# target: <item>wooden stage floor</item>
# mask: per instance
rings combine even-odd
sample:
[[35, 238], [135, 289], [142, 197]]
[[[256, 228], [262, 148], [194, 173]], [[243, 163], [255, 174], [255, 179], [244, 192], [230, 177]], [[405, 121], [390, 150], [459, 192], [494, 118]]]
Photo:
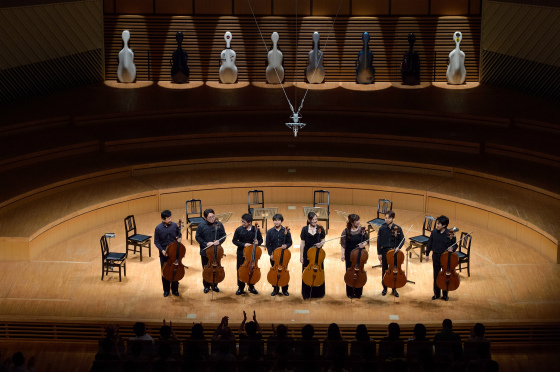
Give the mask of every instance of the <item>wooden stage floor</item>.
[[[75, 237], [60, 245], [49, 248], [32, 261], [0, 262], [0, 320], [89, 321], [109, 322], [138, 320], [158, 322], [163, 318], [179, 323], [195, 321], [213, 323], [228, 315], [232, 323], [241, 322], [243, 310], [251, 312], [255, 309], [262, 326], [274, 323], [298, 324], [305, 323], [387, 324], [392, 321], [411, 324], [419, 322], [436, 324], [449, 317], [456, 322], [514, 322], [535, 321], [556, 322], [560, 321], [560, 267], [535, 250], [508, 238], [456, 220], [450, 223], [463, 231], [474, 230], [472, 243], [471, 278], [463, 270], [460, 289], [450, 293], [450, 302], [432, 301], [432, 263], [421, 262], [414, 254], [410, 261], [408, 278], [416, 282], [399, 289], [400, 298], [381, 295], [381, 268], [370, 268], [378, 263], [374, 248], [369, 257], [368, 281], [362, 298], [352, 302], [346, 297], [343, 277], [345, 270], [339, 243], [335, 241], [326, 244], [326, 297], [304, 302], [301, 297], [301, 265], [299, 261], [299, 234], [305, 223], [302, 205], [295, 205], [295, 210], [289, 209], [287, 204], [278, 204], [279, 210], [284, 215], [297, 248], [292, 248], [292, 259], [289, 266], [291, 276], [289, 297], [270, 297], [271, 287], [265, 279], [269, 268], [268, 254], [263, 253], [259, 265], [262, 271], [262, 279], [256, 286], [260, 295], [236, 296], [235, 249], [229, 236], [225, 245], [227, 256], [223, 260], [227, 278], [220, 285], [221, 292], [212, 296], [202, 292], [201, 269], [198, 246], [185, 241], [187, 254], [183, 262], [190, 267], [181, 283], [179, 297], [163, 298], [157, 249], [153, 247], [152, 258], [145, 256], [141, 263], [138, 254], [129, 256], [126, 275], [120, 283], [117, 274], [111, 274], [102, 281], [99, 239], [104, 232], [115, 232], [117, 237], [110, 242], [112, 251], [125, 252], [122, 222], [110, 224]], [[327, 238], [336, 237], [346, 226], [333, 210], [361, 214], [363, 223], [375, 215], [375, 208], [331, 204], [331, 227]], [[397, 210], [396, 222], [406, 231], [410, 225], [414, 225], [408, 236], [420, 235], [423, 213]], [[247, 205], [213, 206], [217, 213], [235, 212], [225, 227], [227, 232], [234, 232]], [[140, 233], [151, 234], [160, 220], [157, 213], [136, 216]], [[175, 221], [184, 214], [184, 210], [173, 210]]]

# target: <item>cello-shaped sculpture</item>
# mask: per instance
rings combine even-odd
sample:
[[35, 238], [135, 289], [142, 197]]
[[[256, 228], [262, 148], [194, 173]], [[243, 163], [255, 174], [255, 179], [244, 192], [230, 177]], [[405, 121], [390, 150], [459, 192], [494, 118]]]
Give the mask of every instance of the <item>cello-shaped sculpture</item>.
[[189, 79], [189, 68], [187, 63], [188, 57], [187, 53], [182, 49], [183, 36], [183, 32], [176, 32], [177, 49], [173, 52], [172, 59], [172, 66], [171, 71], [172, 79], [173, 83], [187, 83]]
[[318, 32], [314, 32], [313, 37], [314, 46], [312, 50], [308, 54], [309, 63], [306, 69], [306, 78], [309, 83], [316, 84], [323, 83], [325, 75], [325, 71], [323, 65], [323, 52], [319, 50], [319, 44], [320, 36]]
[[266, 79], [269, 84], [277, 84], [281, 83], [284, 79], [284, 69], [282, 65], [283, 59], [283, 54], [278, 48], [277, 43], [278, 45], [279, 35], [277, 32], [272, 32], [271, 38], [273, 45], [272, 49], [268, 53], [268, 65], [266, 71]]
[[408, 36], [409, 49], [404, 55], [401, 65], [401, 69], [402, 85], [416, 85], [420, 84], [420, 60], [419, 56], [417, 52], [413, 50], [414, 44], [416, 40], [414, 33], [410, 33]]
[[231, 49], [231, 44], [232, 36], [231, 32], [227, 31], [224, 35], [224, 38], [226, 42], [226, 48], [221, 53], [221, 65], [219, 71], [219, 75], [221, 83], [229, 84], [234, 84], [237, 80], [237, 74], [238, 72], [237, 67], [235, 64], [236, 59], [236, 55], [235, 51]]
[[456, 46], [454, 50], [450, 52], [449, 57], [449, 63], [446, 74], [449, 84], [463, 84], [466, 78], [465, 57], [465, 53], [460, 50], [460, 43], [462, 39], [462, 33], [457, 30], [454, 34], [454, 39]]
[[136, 68], [134, 62], [134, 52], [128, 47], [128, 43], [130, 39], [130, 33], [128, 30], [124, 30], [122, 34], [122, 39], [124, 44], [123, 49], [119, 52], [118, 56], [119, 62], [117, 73], [118, 78], [121, 83], [132, 83], [136, 78]]
[[358, 58], [356, 72], [356, 79], [358, 84], [370, 84], [374, 82], [374, 78], [375, 70], [372, 64], [373, 62], [373, 53], [369, 49], [368, 44], [370, 37], [368, 32], [363, 32], [362, 39], [364, 44], [362, 49], [359, 53]]

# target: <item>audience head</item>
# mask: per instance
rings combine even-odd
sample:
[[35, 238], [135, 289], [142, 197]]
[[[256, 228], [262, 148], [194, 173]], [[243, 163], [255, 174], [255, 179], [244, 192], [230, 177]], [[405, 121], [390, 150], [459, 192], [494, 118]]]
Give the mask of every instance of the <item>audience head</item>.
[[256, 323], [254, 321], [250, 321], [246, 323], [245, 328], [247, 335], [251, 336], [255, 336], [257, 332], [258, 328]]
[[485, 327], [484, 325], [480, 323], [476, 323], [473, 328], [474, 333], [476, 337], [484, 337], [485, 331]]
[[442, 327], [445, 329], [452, 329], [452, 320], [448, 319], [444, 319], [442, 323]]
[[388, 337], [392, 339], [399, 339], [400, 337], [400, 326], [396, 323], [392, 322], [394, 323], [390, 323], [388, 327]]
[[286, 338], [288, 334], [288, 330], [286, 325], [281, 324], [277, 326], [276, 330], [276, 334], [278, 338]]
[[419, 323], [415, 325], [414, 330], [414, 336], [415, 340], [420, 341], [422, 341], [426, 340], [426, 328], [423, 324]]
[[141, 322], [138, 322], [134, 324], [133, 329], [134, 334], [139, 337], [143, 336], [146, 332], [146, 328], [145, 323]]
[[369, 341], [370, 339], [367, 328], [364, 324], [361, 324], [357, 326], [356, 331], [356, 335], [355, 337], [357, 341]]
[[165, 325], [161, 327], [159, 332], [162, 339], [167, 340], [169, 340], [171, 337], [173, 332], [170, 326]]
[[223, 328], [221, 337], [223, 338], [221, 339], [230, 339], [233, 335], [233, 333], [230, 327], [228, 326], [227, 326]]
[[19, 352], [14, 353], [12, 357], [12, 361], [15, 366], [23, 366], [25, 362], [25, 358], [22, 352], [18, 351]]
[[307, 340], [309, 340], [313, 338], [314, 336], [314, 328], [312, 325], [308, 324], [303, 327], [302, 328], [301, 333], [302, 339]]
[[191, 339], [194, 339], [199, 340], [204, 339], [204, 329], [202, 325], [203, 324], [198, 323], [196, 324], [194, 324], [191, 330]]
[[341, 340], [342, 338], [340, 332], [339, 326], [335, 323], [331, 323], [328, 328], [327, 335], [327, 339], [330, 340]]

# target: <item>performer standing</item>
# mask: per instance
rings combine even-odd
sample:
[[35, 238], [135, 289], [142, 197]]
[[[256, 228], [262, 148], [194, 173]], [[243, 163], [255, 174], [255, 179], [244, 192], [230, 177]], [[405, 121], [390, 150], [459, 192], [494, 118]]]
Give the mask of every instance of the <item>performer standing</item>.
[[[154, 244], [159, 249], [160, 266], [163, 267], [164, 263], [169, 259], [166, 249], [169, 244], [176, 241], [180, 243], [182, 236], [179, 226], [171, 220], [171, 211], [165, 209], [161, 214], [162, 223], [156, 226], [154, 236]], [[178, 287], [179, 289], [179, 282], [177, 281], [170, 282], [162, 276], [163, 292], [164, 290], [163, 297], [168, 297], [170, 290], [174, 296], [179, 296]]]
[[[271, 267], [274, 267], [275, 263], [273, 257], [274, 250], [280, 247], [283, 249], [287, 249], [292, 246], [292, 240], [290, 232], [285, 233], [285, 228], [282, 226], [283, 218], [282, 214], [274, 214], [273, 219], [274, 227], [268, 230], [266, 236], [266, 245], [267, 249], [270, 259]], [[273, 285], [273, 291], [270, 296], [276, 296], [279, 292], [279, 287]], [[289, 296], [288, 289], [289, 285], [285, 285], [287, 286], [282, 287], [282, 292], [284, 296]]]
[[[350, 257], [352, 251], [357, 248], [363, 249], [369, 243], [363, 241], [367, 240], [364, 229], [360, 225], [360, 217], [355, 214], [351, 214], [348, 216], [347, 227], [342, 233], [340, 243], [342, 248], [341, 259], [346, 265], [346, 271], [352, 266], [352, 263]], [[354, 288], [346, 285], [346, 293], [349, 298], [360, 298], [364, 288]]]
[[[449, 218], [443, 215], [436, 218], [436, 228], [432, 231], [427, 244], [426, 255], [426, 262], [429, 262], [429, 254], [433, 251], [432, 259], [433, 261], [433, 287], [434, 295], [431, 300], [435, 300], [440, 298], [441, 290], [436, 284], [437, 276], [442, 269], [441, 262], [441, 256], [445, 251], [452, 252], [458, 248], [455, 244], [454, 248], [449, 248], [454, 245], [456, 241], [456, 238], [453, 231], [446, 228], [449, 226]], [[449, 300], [448, 291], [443, 291], [443, 300], [447, 301]]]
[[[245, 247], [253, 246], [253, 244], [262, 245], [263, 241], [260, 229], [256, 229], [257, 237], [255, 241], [255, 228], [252, 224], [252, 216], [249, 214], [244, 214], [241, 221], [242, 225], [236, 229], [232, 241], [237, 247], [237, 271], [243, 265], [244, 261], [243, 251]], [[245, 283], [240, 281], [238, 277], [238, 290], [236, 291], [236, 295], [240, 295], [244, 293]], [[249, 287], [248, 292], [255, 294], [259, 294], [252, 284], [248, 284]]]
[[[323, 228], [320, 233], [318, 232], [317, 217], [314, 212], [309, 212], [307, 222], [307, 226], [303, 227], [300, 236], [301, 240], [300, 247], [300, 261], [302, 264], [302, 273], [309, 263], [307, 257], [307, 252], [311, 247], [315, 246], [322, 249], [325, 239], [325, 232]], [[313, 288], [313, 292], [310, 287], [302, 281], [302, 295], [303, 299], [307, 299], [311, 297], [316, 298], [322, 298], [325, 294], [325, 284]]]
[[[383, 282], [383, 277], [388, 268], [386, 255], [388, 251], [394, 248], [397, 253], [400, 249], [400, 244], [403, 240], [403, 233], [401, 227], [395, 224], [394, 225], [395, 211], [388, 211], [385, 215], [385, 223], [378, 229], [377, 248], [378, 258], [382, 263], [382, 274], [381, 279], [383, 288], [382, 293], [384, 297], [387, 293], [387, 288]], [[396, 297], [399, 297], [397, 290], [393, 288], [392, 295]]]
[[[197, 226], [196, 235], [196, 240], [200, 246], [200, 251], [201, 261], [203, 269], [208, 263], [208, 258], [206, 252], [206, 248], [215, 244], [216, 245], [221, 244], [218, 240], [226, 236], [225, 228], [222, 223], [218, 221], [216, 222], [215, 214], [213, 209], [206, 209], [203, 213], [205, 221]], [[210, 291], [211, 283], [206, 282], [203, 278], [204, 293], [208, 293]], [[217, 284], [213, 286], [212, 291], [219, 292]]]

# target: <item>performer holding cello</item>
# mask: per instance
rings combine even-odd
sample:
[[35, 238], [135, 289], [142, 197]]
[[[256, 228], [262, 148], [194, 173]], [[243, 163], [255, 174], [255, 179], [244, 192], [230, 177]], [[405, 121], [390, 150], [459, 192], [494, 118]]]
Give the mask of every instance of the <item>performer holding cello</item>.
[[[274, 267], [275, 263], [273, 255], [276, 248], [281, 248], [285, 250], [292, 246], [292, 242], [291, 233], [286, 231], [282, 224], [284, 220], [282, 214], [274, 214], [273, 219], [274, 227], [268, 230], [266, 236], [266, 245], [267, 249], [270, 259], [271, 267]], [[289, 296], [288, 289], [289, 285], [282, 286], [282, 294], [285, 296]], [[270, 296], [276, 296], [279, 292], [279, 287], [274, 285], [273, 286], [273, 290]]]
[[[325, 229], [317, 225], [318, 219], [314, 212], [309, 212], [307, 222], [307, 226], [303, 227], [300, 236], [301, 240], [300, 251], [300, 261], [302, 264], [302, 273], [310, 263], [308, 259], [308, 250], [313, 247], [322, 248], [325, 241]], [[316, 298], [324, 297], [325, 293], [325, 284], [323, 283], [313, 288], [304, 282], [302, 274], [302, 295], [303, 299], [307, 299], [311, 297]], [[323, 263], [321, 263], [322, 270], [324, 270]]]
[[[433, 261], [433, 275], [434, 279], [433, 286], [434, 295], [431, 300], [434, 300], [440, 298], [441, 291], [436, 283], [438, 275], [442, 269], [441, 262], [441, 255], [446, 251], [452, 252], [458, 247], [455, 245], [456, 239], [453, 230], [447, 229], [449, 222], [449, 218], [443, 215], [436, 218], [436, 228], [432, 231], [427, 244], [426, 255], [426, 262], [429, 262], [429, 254], [433, 251], [432, 259]], [[443, 290], [443, 300], [447, 301], [449, 300], [448, 291]]]
[[[156, 226], [154, 236], [154, 245], [158, 248], [161, 268], [169, 258], [166, 249], [169, 244], [173, 242], [181, 242], [182, 235], [179, 226], [171, 220], [171, 211], [165, 209], [161, 214], [162, 223]], [[173, 296], [179, 296], [178, 287], [179, 289], [179, 282], [175, 281], [171, 282], [163, 277], [162, 274], [163, 294], [164, 298], [168, 296], [171, 288]]]
[[[387, 252], [392, 249], [395, 249], [395, 253], [401, 249], [400, 244], [403, 240], [403, 232], [400, 226], [394, 224], [395, 212], [393, 211], [388, 211], [385, 215], [385, 223], [378, 229], [377, 248], [378, 258], [382, 263], [382, 284], [383, 288], [382, 293], [384, 297], [387, 293], [387, 287], [383, 282], [383, 277], [388, 269], [387, 256]], [[394, 297], [399, 297], [397, 290], [393, 288], [392, 293]]]
[[[206, 209], [203, 214], [205, 220], [206, 221], [198, 225], [196, 232], [196, 239], [200, 246], [200, 251], [202, 267], [206, 267], [208, 263], [208, 259], [206, 251], [207, 248], [213, 245], [219, 245], [222, 238], [226, 236], [226, 232], [222, 223], [218, 221], [215, 226], [215, 214], [213, 209]], [[204, 293], [208, 293], [210, 291], [211, 283], [206, 282], [203, 277]], [[219, 292], [217, 284], [212, 287], [212, 291]]]
[[[232, 240], [233, 244], [237, 246], [237, 271], [242, 266], [245, 261], [244, 256], [244, 248], [247, 247], [254, 245], [252, 244], [262, 245], [263, 241], [259, 228], [255, 232], [255, 228], [252, 224], [253, 220], [251, 214], [244, 214], [241, 221], [242, 225], [236, 229]], [[236, 291], [236, 295], [240, 295], [244, 293], [245, 283], [238, 279], [238, 290]], [[252, 284], [248, 284], [249, 287], [248, 292], [255, 294], [259, 294]], [[256, 233], [256, 239], [254, 238]]]
[[[348, 215], [347, 228], [342, 233], [340, 243], [342, 248], [341, 259], [346, 265], [347, 270], [352, 266], [351, 253], [355, 248], [364, 249], [368, 244], [364, 228], [360, 226], [360, 217], [355, 214]], [[358, 288], [354, 288], [346, 284], [346, 293], [349, 298], [360, 298], [362, 295], [363, 287]], [[362, 251], [363, 254], [366, 251]]]

